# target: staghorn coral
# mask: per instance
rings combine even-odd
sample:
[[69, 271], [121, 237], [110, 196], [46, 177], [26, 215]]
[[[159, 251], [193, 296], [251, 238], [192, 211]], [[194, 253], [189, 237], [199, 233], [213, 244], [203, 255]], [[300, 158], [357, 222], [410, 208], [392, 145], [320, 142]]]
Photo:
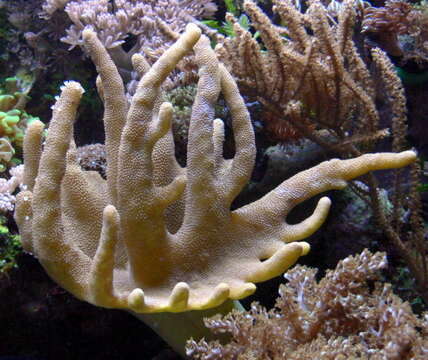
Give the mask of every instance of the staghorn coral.
[[320, 281], [316, 281], [316, 270], [298, 265], [284, 275], [288, 282], [281, 286], [275, 308], [269, 311], [255, 303], [248, 312], [234, 312], [224, 317], [218, 316], [205, 320], [206, 326], [216, 333], [222, 334], [227, 333], [231, 335], [231, 340], [225, 346], [217, 342], [207, 342], [203, 340], [198, 343], [192, 340], [187, 343], [187, 355], [200, 360], [256, 359], [261, 360], [275, 359], [300, 360], [364, 359], [381, 360], [423, 360], [428, 356], [428, 314], [418, 317], [412, 313], [411, 306], [393, 294], [389, 284], [376, 283], [374, 287], [369, 284], [378, 279], [378, 272], [386, 266], [386, 256], [382, 253], [371, 254], [368, 250], [364, 250], [361, 254], [349, 257], [339, 262], [335, 270], [329, 270]]
[[[256, 291], [255, 283], [264, 281], [280, 274], [309, 250], [309, 245], [301, 240], [316, 231], [326, 218], [330, 204], [329, 198], [322, 198], [311, 216], [300, 223], [292, 225], [283, 221], [286, 216], [297, 204], [323, 191], [343, 188], [347, 181], [372, 170], [405, 166], [415, 160], [415, 152], [368, 154], [359, 158], [342, 161], [334, 159], [297, 174], [257, 201], [232, 211], [230, 205], [249, 179], [254, 163], [255, 152], [254, 135], [248, 113], [234, 81], [223, 65], [219, 64], [207, 38], [201, 37], [199, 28], [191, 23], [176, 43], [150, 68], [141, 56], [133, 56], [134, 67], [143, 75], [132, 101], [128, 104], [122, 80], [116, 67], [94, 32], [88, 29], [83, 32], [85, 44], [100, 74], [97, 84], [105, 107], [104, 120], [106, 136], [107, 181], [95, 172], [82, 170], [77, 162], [74, 143], [72, 139], [73, 123], [83, 90], [77, 82], [67, 82], [53, 110], [53, 115], [44, 149], [41, 144], [42, 124], [36, 121], [30, 125], [24, 143], [24, 183], [28, 190], [19, 193], [15, 215], [25, 249], [35, 254], [50, 276], [62, 286], [79, 298], [99, 306], [123, 309], [143, 314], [143, 319], [163, 324], [163, 329], [155, 328], [165, 336], [171, 327], [161, 320], [167, 316], [149, 317], [151, 313], [168, 312], [178, 313], [187, 311], [215, 308], [229, 299], [241, 299]], [[186, 168], [180, 168], [175, 159], [171, 129], [172, 105], [162, 102], [161, 84], [176, 65], [193, 47], [200, 77], [191, 116]], [[221, 90], [231, 113], [236, 150], [234, 157], [226, 161], [222, 155], [223, 121], [214, 118], [214, 106]], [[178, 335], [183, 340], [188, 333], [183, 329]], [[189, 316], [198, 316], [198, 312], [190, 312]], [[189, 323], [197, 327], [197, 320]]]

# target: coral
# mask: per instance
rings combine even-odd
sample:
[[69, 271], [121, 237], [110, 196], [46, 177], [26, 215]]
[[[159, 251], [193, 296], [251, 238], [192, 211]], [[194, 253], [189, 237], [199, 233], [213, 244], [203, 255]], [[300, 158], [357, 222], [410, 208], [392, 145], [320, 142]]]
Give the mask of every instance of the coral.
[[[196, 84], [192, 84], [178, 87], [165, 91], [164, 101], [170, 102], [173, 107], [172, 130], [174, 140], [176, 157], [181, 166], [185, 166], [186, 160], [188, 138], [188, 134], [193, 103], [196, 95], [197, 89]], [[219, 102], [215, 107], [215, 117], [223, 119], [227, 116], [226, 112], [226, 108], [222, 102]]]
[[42, 0], [16, 0], [4, 2], [2, 13], [4, 14], [6, 30], [2, 37], [2, 60], [6, 60], [1, 65], [5, 74], [16, 72], [21, 68], [25, 68], [33, 72], [40, 69], [40, 59], [36, 59], [31, 49], [31, 45], [27, 44], [25, 40], [25, 34], [30, 31], [42, 31], [46, 32], [48, 26], [47, 22], [41, 20], [38, 15], [40, 11]]
[[23, 141], [25, 128], [31, 121], [38, 119], [29, 115], [24, 111], [18, 109], [14, 109], [6, 112], [0, 112], [0, 136], [3, 138], [7, 138], [10, 142], [15, 144], [21, 148]]
[[369, 7], [365, 9], [362, 27], [362, 31], [375, 32], [383, 31], [398, 34], [406, 33], [409, 29], [410, 23], [408, 16], [412, 9], [411, 5], [405, 1], [391, 0], [385, 2], [385, 6], [380, 8]]
[[[330, 203], [327, 198], [321, 199], [313, 215], [299, 225], [284, 224], [282, 218], [296, 204], [319, 192], [345, 186], [347, 180], [373, 169], [403, 166], [414, 160], [414, 152], [398, 154], [373, 154], [347, 161], [331, 160], [289, 179], [259, 201], [231, 212], [230, 204], [249, 178], [254, 160], [254, 137], [247, 111], [231, 77], [222, 66], [218, 64], [206, 38], [202, 38], [195, 49], [200, 67], [200, 77], [190, 125], [187, 169], [181, 169], [174, 162], [170, 133], [171, 104], [156, 105], [160, 84], [180, 58], [191, 50], [200, 33], [196, 26], [189, 26], [188, 30], [144, 76], [129, 108], [122, 93], [122, 83], [104, 48], [91, 30], [84, 31], [86, 44], [100, 72], [102, 95], [106, 108], [105, 114], [107, 166], [107, 182], [92, 172], [84, 172], [77, 166], [74, 147], [70, 147], [65, 165], [65, 155], [71, 135], [72, 122], [82, 90], [77, 83], [67, 82], [55, 107], [45, 149], [39, 160], [41, 124], [37, 123], [30, 127], [25, 144], [25, 183], [31, 192], [22, 192], [16, 214], [26, 249], [36, 254], [52, 277], [77, 296], [101, 306], [133, 309], [137, 312], [181, 311], [213, 307], [228, 299], [241, 299], [256, 290], [254, 284], [279, 274], [309, 249], [307, 243], [284, 243], [300, 240], [316, 230], [325, 219]], [[235, 157], [229, 161], [222, 159], [222, 121], [213, 119], [213, 107], [221, 88], [232, 114], [237, 148]], [[183, 215], [169, 213], [168, 207], [182, 197], [185, 204]], [[71, 270], [65, 273], [62, 267], [71, 255], [75, 259]], [[122, 240], [118, 243], [117, 260], [113, 263], [113, 245], [118, 241], [119, 229]], [[64, 211], [64, 231], [60, 230], [59, 205]], [[150, 271], [160, 260], [162, 267], [155, 272]], [[135, 58], [137, 68], [143, 59]], [[159, 123], [151, 124], [154, 117]], [[194, 258], [195, 251], [201, 255]], [[83, 242], [77, 249], [74, 245]]]
[[82, 44], [82, 32], [87, 26], [96, 31], [103, 45], [108, 49], [115, 48], [123, 44], [130, 34], [138, 37], [138, 48], [143, 49], [149, 57], [155, 52], [161, 49], [165, 50], [172, 41], [165, 42], [165, 36], [157, 23], [161, 21], [168, 25], [172, 31], [182, 32], [186, 24], [194, 19], [210, 16], [215, 12], [216, 6], [208, 0], [194, 1], [190, 0], [182, 1], [171, 0], [157, 1], [143, 1], [139, 0], [127, 1], [119, 0], [115, 2], [114, 7], [106, 0], [79, 0], [77, 1], [69, 1], [65, 10], [74, 24], [68, 30], [64, 41], [73, 46]]
[[50, 16], [56, 11], [62, 9], [66, 6], [67, 3], [71, 2], [71, 0], [47, 0], [43, 3], [42, 8], [45, 13], [45, 16]]
[[[5, 138], [0, 138], [0, 160], [1, 162], [0, 167], [0, 171], [2, 172], [6, 169], [6, 165], [4, 164], [9, 164], [11, 161], [15, 153], [15, 150], [11, 143]], [[1, 112], [0, 115], [1, 117]]]
[[[23, 166], [13, 166], [20, 162], [19, 156], [22, 151], [24, 135], [27, 125], [32, 122], [39, 119], [30, 115], [23, 110], [28, 99], [27, 95], [32, 85], [32, 77], [20, 71], [16, 76], [4, 79], [0, 87], [0, 172], [4, 173], [0, 179], [0, 213], [9, 213], [14, 210], [15, 198], [13, 194], [17, 188], [23, 182]], [[9, 169], [10, 176], [4, 175], [5, 169]]]
[[[266, 130], [273, 139], [285, 142], [303, 136], [317, 143], [339, 147], [342, 142], [353, 142], [365, 145], [385, 136], [385, 132], [377, 128], [379, 120], [374, 97], [375, 89], [373, 81], [352, 37], [356, 20], [355, 1], [345, 1], [339, 11], [337, 22], [330, 22], [328, 10], [318, 1], [311, 1], [308, 9], [304, 13], [295, 8], [295, 2], [288, 0], [275, 0], [273, 10], [280, 19], [282, 26], [277, 25], [252, 1], [244, 1], [244, 10], [249, 16], [252, 25], [259, 35], [259, 39], [254, 37], [251, 30], [240, 25], [238, 20], [229, 14], [226, 18], [232, 23], [236, 36], [220, 39], [215, 51], [237, 79], [241, 92], [262, 104]], [[330, 129], [330, 139], [325, 139], [315, 130]]]
[[[369, 54], [364, 52], [364, 37], [355, 30], [358, 26], [360, 5], [351, 0], [346, 0], [336, 9], [338, 18], [333, 21], [327, 8], [318, 0], [311, 1], [307, 9], [298, 9], [292, 0], [275, 0], [273, 10], [279, 16], [281, 25], [277, 25], [257, 6], [252, 1], [246, 0], [243, 5], [251, 20], [251, 24], [260, 35], [261, 42], [253, 37], [251, 31], [244, 28], [232, 17], [227, 16], [234, 24], [235, 37], [223, 39], [215, 50], [237, 78], [241, 92], [252, 97], [263, 105], [264, 110], [271, 113], [270, 119], [279, 126], [269, 127], [279, 134], [281, 126], [290, 127], [298, 131], [300, 135], [342, 158], [356, 157], [374, 150], [380, 139], [392, 137], [392, 151], [399, 152], [407, 147], [406, 99], [403, 87], [393, 64], [386, 54], [378, 48], [372, 49]], [[421, 235], [423, 226], [418, 209], [417, 176], [413, 177], [407, 192], [412, 195], [406, 197], [406, 177], [402, 171], [396, 171], [393, 189], [393, 210], [389, 211], [382, 206], [379, 194], [379, 179], [371, 172], [363, 180], [367, 190], [352, 186], [358, 196], [371, 205], [375, 217], [387, 240], [405, 261], [417, 283], [419, 293], [428, 303], [428, 263], [425, 258], [428, 251], [426, 242]], [[406, 225], [398, 215], [403, 208], [410, 210], [413, 231], [405, 231]], [[382, 113], [378, 107], [381, 101], [384, 106]]]
[[0, 178], [0, 212], [5, 213], [13, 211], [16, 198], [13, 194], [18, 187], [20, 187], [23, 183], [24, 165], [19, 165], [9, 169], [10, 179]]
[[188, 135], [192, 106], [197, 90], [195, 85], [188, 85], [175, 88], [165, 93], [165, 101], [170, 102], [173, 106], [173, 115], [172, 130], [174, 138], [175, 150], [176, 156], [181, 165], [185, 163], [179, 159], [185, 159], [186, 149], [187, 149]]
[[28, 98], [27, 94], [32, 84], [22, 73], [17, 77], [9, 78], [5, 79], [3, 87], [0, 87], [0, 171], [4, 171], [10, 164], [15, 153], [22, 150], [24, 134], [27, 126], [33, 121], [39, 119], [30, 115], [23, 110]]
[[103, 144], [92, 144], [83, 146], [77, 148], [77, 160], [82, 168], [85, 170], [97, 171], [105, 180], [106, 176], [106, 169], [107, 169], [105, 148]]
[[[85, 87], [87, 79], [93, 75], [93, 69], [86, 64], [83, 54], [80, 50], [68, 51], [68, 45], [61, 42], [60, 38], [64, 36], [66, 30], [72, 23], [63, 11], [57, 11], [47, 20], [40, 17], [43, 0], [16, 0], [5, 2], [3, 12], [8, 21], [8, 32], [1, 47], [7, 50], [1, 54], [4, 62], [0, 62], [0, 67], [4, 64], [4, 74], [16, 73], [18, 70], [25, 69], [32, 77], [30, 85], [36, 84], [32, 94], [32, 107], [31, 111], [36, 112], [43, 117], [49, 115], [47, 110], [53, 102], [54, 96], [64, 79], [71, 78], [78, 79]], [[82, 103], [89, 98], [88, 93]]]
[[5, 78], [0, 89], [0, 111], [5, 112], [14, 109], [18, 109], [22, 110], [25, 106], [28, 99], [28, 94], [32, 87], [34, 80], [32, 76], [22, 71], [19, 71], [16, 76], [12, 77]]
[[[67, 1], [64, 9], [72, 23], [61, 40], [70, 45], [70, 49], [78, 45], [83, 45], [82, 32], [85, 28], [90, 28], [97, 32], [99, 38], [118, 67], [128, 86], [129, 94], [133, 95], [136, 84], [135, 74], [131, 73], [132, 69], [131, 58], [133, 54], [138, 53], [144, 54], [149, 63], [153, 63], [177, 38], [184, 29], [186, 24], [190, 22], [197, 22], [202, 18], [210, 17], [215, 13], [217, 8], [215, 4], [209, 0], [164, 0], [160, 1], [152, 0], [147, 1], [137, 0], [117, 0], [113, 2], [106, 0], [75, 0]], [[168, 86], [172, 87], [181, 82], [195, 82], [196, 74], [183, 70], [196, 69], [193, 59], [183, 58], [179, 65], [179, 70], [170, 75]], [[49, 9], [61, 9], [64, 5], [65, 1], [47, 1], [45, 5], [53, 3], [54, 7], [49, 6]], [[50, 10], [45, 16], [50, 17], [54, 12]], [[181, 79], [184, 74], [191, 79]]]
[[327, 360], [332, 359], [379, 359], [422, 360], [428, 356], [428, 314], [418, 318], [412, 311], [411, 306], [392, 293], [391, 285], [377, 283], [372, 287], [373, 281], [378, 279], [378, 272], [386, 266], [386, 256], [382, 253], [372, 254], [365, 249], [360, 255], [351, 256], [339, 262], [335, 270], [329, 270], [321, 281], [316, 281], [316, 270], [298, 265], [284, 275], [288, 283], [281, 285], [275, 309], [268, 311], [254, 302], [249, 312], [234, 312], [224, 317], [218, 316], [206, 320], [207, 327], [217, 334], [229, 333], [232, 337], [228, 344], [222, 346], [219, 342], [189, 341], [187, 347], [187, 354], [194, 359], [206, 360], [251, 359]]
[[[66, 82], [55, 105], [45, 145], [42, 150], [42, 124], [36, 121], [29, 125], [24, 142], [24, 184], [28, 190], [19, 193], [15, 215], [24, 248], [34, 254], [52, 278], [77, 297], [98, 306], [125, 309], [145, 315], [162, 312], [181, 312], [214, 308], [228, 300], [244, 298], [256, 290], [255, 284], [279, 275], [309, 250], [309, 244], [299, 241], [315, 232], [326, 218], [330, 205], [328, 197], [321, 198], [312, 215], [300, 223], [288, 224], [283, 220], [296, 205], [321, 192], [345, 187], [348, 181], [369, 171], [405, 166], [415, 160], [415, 152], [367, 154], [354, 159], [344, 160], [333, 159], [295, 175], [255, 202], [231, 211], [232, 202], [248, 181], [254, 164], [255, 152], [254, 135], [249, 115], [233, 79], [212, 51], [208, 38], [200, 36], [200, 29], [191, 23], [184, 34], [150, 68], [142, 56], [133, 55], [135, 70], [143, 76], [129, 105], [122, 80], [116, 67], [94, 32], [88, 29], [82, 33], [85, 44], [100, 74], [97, 85], [105, 107], [104, 120], [106, 137], [107, 181], [94, 171], [83, 171], [77, 163], [75, 145], [72, 139], [74, 119], [83, 89], [77, 82]], [[186, 169], [176, 163], [171, 127], [172, 105], [162, 101], [161, 84], [176, 65], [193, 48], [200, 76], [191, 115]], [[223, 121], [214, 118], [214, 106], [221, 92], [230, 111], [236, 151], [232, 159], [224, 159], [222, 149], [224, 134]], [[171, 327], [162, 315], [154, 318], [158, 328], [168, 331]], [[198, 312], [190, 312], [189, 316], [198, 316]]]
[[427, 47], [428, 33], [427, 28], [428, 18], [426, 8], [426, 2], [422, 1], [417, 7], [406, 1], [394, 0], [388, 0], [383, 7], [376, 7], [370, 6], [364, 9], [364, 15], [362, 25], [362, 31], [369, 35], [370, 40], [379, 46], [389, 54], [394, 56], [398, 56], [402, 58], [400, 62], [403, 64], [410, 60], [415, 60], [418, 64], [428, 61], [428, 52]]
[[[377, 220], [388, 239], [405, 262], [415, 280], [417, 290], [427, 304], [428, 302], [428, 263], [426, 258], [428, 251], [428, 245], [425, 238], [425, 226], [422, 214], [421, 196], [418, 190], [421, 180], [421, 169], [418, 162], [414, 162], [410, 167], [409, 186], [405, 187], [401, 170], [395, 170], [394, 179], [393, 207], [392, 211], [386, 211], [382, 206], [375, 181], [369, 179], [369, 194], [373, 211]], [[407, 125], [405, 121], [406, 109], [406, 100], [403, 87], [398, 77], [393, 75], [394, 71], [393, 65], [385, 58], [378, 48], [372, 52], [381, 74], [386, 77], [384, 88], [385, 92], [390, 95], [388, 99], [391, 111], [392, 149], [397, 152], [406, 148]], [[408, 211], [407, 218], [402, 217], [403, 208]], [[410, 225], [411, 231], [404, 230]]]

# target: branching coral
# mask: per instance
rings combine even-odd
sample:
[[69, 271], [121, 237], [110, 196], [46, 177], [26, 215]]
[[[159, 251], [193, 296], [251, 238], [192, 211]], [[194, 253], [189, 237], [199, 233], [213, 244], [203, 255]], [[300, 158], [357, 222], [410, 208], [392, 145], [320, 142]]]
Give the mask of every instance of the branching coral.
[[160, 21], [167, 24], [174, 32], [182, 32], [188, 22], [198, 18], [212, 16], [216, 9], [215, 5], [208, 0], [194, 0], [178, 1], [174, 0], [154, 1], [148, 1], [134, 0], [130, 1], [116, 0], [113, 5], [107, 0], [70, 0], [65, 9], [73, 23], [63, 40], [73, 46], [82, 44], [82, 32], [86, 26], [96, 31], [101, 41], [107, 49], [118, 47], [132, 34], [138, 37], [138, 48], [148, 50], [150, 55], [150, 51], [157, 52], [164, 50], [168, 47], [165, 37], [159, 24]]
[[[274, 138], [285, 141], [296, 136], [296, 132], [318, 143], [338, 148], [342, 142], [350, 142], [350, 136], [354, 137], [354, 142], [366, 144], [384, 136], [385, 132], [378, 130], [379, 116], [376, 109], [374, 96], [375, 90], [373, 81], [352, 38], [356, 19], [355, 2], [346, 0], [340, 8], [337, 23], [330, 21], [328, 11], [320, 1], [311, 1], [308, 10], [303, 13], [296, 8], [294, 2], [289, 0], [275, 0], [273, 10], [279, 17], [283, 26], [275, 25], [267, 15], [252, 1], [246, 0], [243, 5], [254, 27], [260, 34], [261, 42], [253, 37], [250, 30], [243, 27], [230, 14], [226, 17], [234, 24], [235, 37], [226, 38], [220, 41], [216, 51], [236, 78], [243, 92], [262, 103], [269, 116], [265, 116], [266, 128]], [[317, 134], [316, 129], [330, 129], [331, 137], [327, 140]]]
[[401, 64], [409, 60], [414, 60], [420, 64], [426, 62], [428, 58], [426, 43], [428, 37], [427, 24], [428, 18], [426, 10], [426, 2], [422, 1], [418, 6], [412, 5], [410, 2], [397, 0], [388, 0], [383, 7], [376, 7], [370, 6], [365, 9], [362, 25], [363, 32], [367, 33], [372, 41], [385, 50], [388, 54], [401, 57]]
[[[313, 0], [305, 12], [299, 11], [291, 0], [274, 0], [274, 10], [279, 16], [284, 26], [276, 26], [267, 15], [250, 0], [246, 0], [243, 7], [252, 20], [252, 25], [259, 31], [262, 45], [252, 37], [250, 31], [246, 30], [234, 20], [235, 37], [226, 39], [215, 49], [238, 79], [242, 92], [250, 94], [265, 106], [265, 110], [271, 113], [269, 120], [275, 122], [269, 127], [279, 134], [289, 134], [290, 127], [326, 150], [336, 153], [343, 158], [359, 156], [373, 149], [379, 139], [391, 134], [393, 151], [402, 151], [406, 146], [407, 127], [406, 120], [406, 99], [403, 87], [391, 61], [384, 52], [377, 48], [371, 51], [371, 65], [366, 65], [361, 47], [355, 40], [356, 36], [354, 29], [357, 23], [356, 5], [354, 1], [345, 1], [337, 10], [337, 21], [332, 21], [326, 7], [318, 0]], [[417, 283], [419, 292], [428, 302], [428, 264], [426, 260], [427, 246], [422, 234], [423, 226], [418, 208], [417, 176], [413, 176], [413, 185], [409, 188], [411, 195], [405, 199], [403, 172], [397, 172], [395, 181], [394, 210], [390, 212], [382, 207], [378, 190], [379, 180], [371, 173], [363, 180], [367, 186], [367, 190], [353, 186], [353, 190], [370, 205], [386, 237], [405, 261]], [[399, 214], [403, 207], [410, 210], [413, 228], [411, 232], [404, 231], [406, 224], [400, 219]], [[381, 112], [376, 109], [380, 98], [390, 107], [381, 120]], [[383, 15], [396, 19], [398, 14], [382, 11]], [[370, 73], [369, 67], [377, 69], [375, 76]], [[407, 25], [394, 23], [396, 27]], [[394, 6], [402, 7], [396, 1]]]
[[408, 16], [412, 9], [411, 4], [405, 1], [390, 0], [385, 2], [385, 6], [380, 8], [368, 7], [364, 12], [363, 27], [363, 31], [376, 32], [390, 32], [396, 35], [408, 32], [411, 25], [410, 20]]
[[44, 12], [47, 16], [51, 15], [56, 11], [64, 8], [68, 2], [72, 1], [70, 0], [46, 0], [43, 5], [42, 7]]
[[378, 271], [386, 266], [386, 255], [381, 253], [372, 254], [365, 249], [362, 254], [342, 260], [333, 271], [329, 271], [321, 281], [317, 282], [315, 270], [302, 266], [297, 266], [286, 273], [287, 284], [281, 285], [275, 309], [269, 311], [254, 303], [250, 311], [242, 313], [234, 312], [223, 318], [219, 316], [206, 320], [207, 326], [216, 333], [230, 333], [233, 339], [227, 344], [188, 341], [187, 353], [195, 359], [205, 360], [252, 359], [326, 360], [335, 359], [359, 359], [422, 360], [428, 356], [428, 325], [427, 316], [420, 318], [413, 314], [410, 305], [393, 294], [389, 284], [377, 284], [372, 291], [368, 283], [378, 279]]
[[[177, 34], [183, 31], [187, 23], [196, 21], [213, 15], [217, 9], [215, 4], [209, 0], [166, 0], [158, 1], [152, 0], [148, 1], [136, 0], [129, 1], [121, 0], [112, 1], [106, 0], [75, 0], [66, 2], [65, 11], [68, 15], [72, 23], [62, 40], [73, 47], [77, 45], [83, 45], [82, 32], [85, 28], [89, 28], [97, 32], [99, 39], [107, 49], [127, 82], [132, 79], [127, 72], [132, 71], [131, 56], [136, 53], [143, 53], [149, 62], [153, 63], [177, 38]], [[188, 59], [183, 59], [180, 65], [180, 70], [184, 70], [190, 66], [194, 68], [194, 63]], [[129, 47], [125, 51], [123, 45], [128, 39], [134, 45]], [[129, 91], [133, 94], [135, 84], [131, 83]], [[65, 1], [53, 1], [60, 6]], [[173, 82], [181, 80], [176, 78]]]
[[[240, 299], [254, 292], [256, 283], [278, 276], [309, 250], [309, 244], [297, 241], [310, 235], [319, 228], [327, 216], [330, 200], [324, 197], [319, 202], [313, 214], [301, 223], [292, 225], [283, 221], [293, 207], [307, 199], [326, 190], [343, 188], [347, 181], [372, 170], [405, 166], [415, 160], [415, 152], [367, 154], [358, 158], [346, 160], [330, 160], [290, 178], [258, 201], [231, 211], [231, 203], [248, 181], [253, 167], [255, 154], [254, 135], [248, 113], [234, 81], [223, 65], [218, 62], [207, 38], [201, 37], [199, 28], [192, 23], [175, 44], [164, 53], [151, 68], [139, 54], [132, 57], [135, 68], [143, 76], [129, 105], [118, 70], [94, 32], [88, 29], [82, 33], [85, 44], [100, 74], [97, 84], [105, 106], [104, 120], [106, 136], [107, 180], [92, 171], [83, 171], [77, 162], [75, 146], [72, 138], [74, 117], [83, 90], [77, 82], [66, 83], [54, 108], [46, 142], [43, 151], [41, 142], [42, 124], [34, 121], [29, 128], [24, 142], [25, 164], [24, 183], [29, 190], [20, 193], [15, 214], [25, 249], [34, 253], [51, 277], [77, 297], [99, 306], [132, 310], [137, 313], [178, 312], [216, 307], [228, 299]], [[191, 116], [186, 168], [180, 168], [175, 159], [171, 129], [172, 105], [162, 102], [161, 85], [180, 59], [193, 49], [199, 69], [199, 81]], [[222, 155], [223, 121], [214, 118], [214, 106], [221, 91], [230, 110], [236, 150], [234, 157], [226, 161]]]

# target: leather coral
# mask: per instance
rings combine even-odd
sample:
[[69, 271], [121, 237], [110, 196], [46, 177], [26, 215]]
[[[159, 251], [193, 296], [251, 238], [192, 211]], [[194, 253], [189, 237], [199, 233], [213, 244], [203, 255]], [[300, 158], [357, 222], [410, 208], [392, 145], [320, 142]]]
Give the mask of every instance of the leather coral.
[[[293, 207], [307, 199], [326, 190], [343, 188], [349, 180], [373, 170], [405, 166], [416, 158], [414, 152], [369, 154], [350, 160], [330, 160], [294, 176], [257, 201], [232, 211], [231, 203], [248, 181], [254, 164], [255, 150], [254, 135], [248, 113], [234, 81], [223, 65], [219, 63], [206, 38], [195, 25], [189, 25], [178, 41], [164, 53], [151, 68], [139, 54], [133, 57], [134, 68], [143, 76], [132, 99], [128, 104], [119, 72], [94, 32], [88, 29], [83, 32], [84, 42], [99, 72], [98, 88], [105, 107], [104, 120], [106, 137], [107, 181], [96, 172], [82, 170], [76, 160], [76, 151], [72, 136], [74, 119], [83, 90], [77, 82], [66, 82], [55, 105], [46, 141], [42, 148], [42, 124], [36, 121], [30, 125], [25, 140], [25, 183], [27, 190], [19, 193], [15, 215], [25, 249], [35, 254], [50, 276], [62, 286], [79, 298], [99, 306], [128, 309], [137, 313], [178, 312], [215, 307], [228, 299], [244, 298], [255, 291], [255, 283], [278, 276], [309, 250], [308, 243], [299, 242], [319, 228], [327, 216], [331, 200], [322, 198], [311, 216], [299, 224], [288, 224], [283, 220]], [[172, 105], [162, 102], [161, 85], [180, 59], [194, 49], [199, 69], [199, 82], [191, 117], [186, 168], [181, 168], [175, 160], [171, 130]], [[214, 105], [221, 91], [231, 112], [236, 150], [234, 157], [227, 160], [222, 156], [223, 122], [214, 118]]]

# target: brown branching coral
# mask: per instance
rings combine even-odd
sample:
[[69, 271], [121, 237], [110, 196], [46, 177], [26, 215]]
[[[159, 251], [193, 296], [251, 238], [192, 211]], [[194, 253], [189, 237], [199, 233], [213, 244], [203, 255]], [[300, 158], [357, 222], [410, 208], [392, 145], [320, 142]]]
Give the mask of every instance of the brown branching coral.
[[410, 3], [404, 1], [391, 0], [386, 1], [385, 6], [380, 8], [370, 7], [366, 8], [364, 12], [363, 31], [387, 31], [399, 34], [407, 32], [410, 26], [410, 22], [408, 16], [412, 9]]
[[[354, 1], [345, 1], [338, 11], [337, 20], [331, 18], [326, 7], [316, 0], [311, 1], [308, 10], [303, 13], [295, 8], [294, 3], [288, 0], [274, 0], [274, 10], [280, 17], [282, 26], [276, 25], [251, 1], [245, 1], [244, 8], [250, 17], [254, 27], [260, 34], [261, 44], [252, 35], [250, 31], [243, 29], [236, 20], [234, 24], [235, 37], [224, 39], [216, 50], [237, 78], [243, 92], [252, 96], [264, 105], [266, 111], [270, 113], [269, 119], [276, 126], [268, 125], [267, 129], [292, 128], [327, 150], [331, 150], [344, 158], [361, 155], [374, 147], [377, 141], [391, 133], [394, 152], [405, 148], [407, 131], [406, 118], [406, 103], [404, 90], [391, 62], [384, 52], [379, 49], [371, 50], [371, 64], [367, 66], [353, 35], [357, 17]], [[353, 188], [371, 207], [386, 237], [405, 261], [418, 285], [419, 292], [428, 302], [428, 269], [426, 263], [427, 246], [422, 236], [423, 225], [418, 210], [414, 210], [418, 196], [415, 182], [410, 188], [411, 196], [407, 197], [403, 182], [403, 172], [396, 172], [394, 208], [392, 212], [382, 207], [378, 192], [378, 181], [372, 173], [364, 180], [369, 190]], [[382, 121], [388, 128], [381, 128], [376, 102], [380, 94], [391, 110], [389, 118]], [[407, 232], [405, 221], [398, 215], [409, 208], [411, 214], [419, 219], [411, 223], [418, 226]], [[378, 76], [374, 77], [369, 70], [369, 66], [376, 69]]]
[[[420, 165], [416, 162], [410, 165], [409, 187], [406, 192], [403, 182], [402, 171], [395, 171], [393, 201], [393, 210], [388, 212], [380, 206], [377, 194], [375, 177], [370, 176], [368, 180], [371, 187], [370, 192], [366, 198], [370, 200], [373, 209], [376, 217], [387, 237], [404, 260], [416, 281], [417, 290], [427, 303], [428, 301], [428, 265], [427, 261], [428, 247], [424, 235], [424, 222], [422, 216], [422, 209], [420, 193], [418, 189], [421, 177]], [[388, 99], [391, 110], [392, 147], [395, 152], [406, 147], [407, 126], [406, 121], [406, 100], [404, 96], [404, 90], [400, 81], [397, 76], [393, 76], [394, 72], [393, 65], [383, 55], [379, 49], [375, 49], [372, 54], [384, 79], [384, 90], [390, 95]], [[402, 217], [402, 209], [408, 210], [408, 217]]]
[[[342, 6], [336, 24], [330, 21], [326, 8], [319, 1], [313, 1], [305, 14], [296, 9], [292, 1], [276, 0], [274, 10], [286, 26], [274, 25], [268, 17], [251, 1], [245, 1], [244, 8], [251, 19], [253, 27], [260, 33], [263, 48], [250, 32], [244, 29], [231, 16], [227, 17], [234, 22], [235, 37], [225, 39], [216, 49], [220, 57], [228, 65], [244, 92], [260, 101], [271, 114], [268, 129], [277, 129], [278, 133], [290, 134], [284, 128], [291, 128], [303, 135], [324, 143], [323, 139], [314, 132], [314, 127], [333, 129], [335, 139], [330, 139], [329, 146], [336, 146], [350, 138], [347, 133], [358, 139], [362, 138], [369, 142], [385, 134], [377, 130], [378, 116], [374, 100], [374, 86], [369, 73], [360, 56], [352, 38], [355, 19], [355, 10], [352, 2], [347, 2]], [[358, 119], [351, 127], [350, 119]]]
[[375, 360], [386, 359], [406, 359], [423, 360], [428, 356], [428, 324], [427, 317], [418, 317], [412, 313], [411, 306], [393, 294], [389, 284], [376, 283], [374, 287], [368, 285], [378, 278], [378, 272], [386, 266], [386, 258], [384, 253], [372, 254], [366, 249], [359, 255], [349, 257], [341, 261], [333, 271], [328, 271], [324, 278], [318, 282], [315, 270], [302, 266], [297, 266], [285, 275], [288, 283], [280, 286], [279, 295], [275, 308], [269, 311], [254, 303], [250, 311], [242, 313], [236, 311], [222, 318], [219, 316], [206, 320], [206, 325], [215, 333], [229, 333], [232, 338], [228, 344], [222, 345], [218, 342], [188, 341], [187, 353], [195, 359], [206, 360], [227, 359], [285, 359], [290, 360], [371, 359]]
[[362, 27], [363, 32], [372, 33], [377, 34], [377, 41], [389, 54], [399, 56], [403, 54], [402, 50], [398, 42], [398, 35], [406, 34], [410, 31], [411, 23], [409, 14], [412, 10], [412, 6], [405, 1], [390, 0], [385, 3], [385, 6], [380, 8], [372, 7], [367, 7], [364, 12], [364, 17]]
[[423, 0], [419, 6], [414, 6], [410, 2], [399, 0], [388, 0], [383, 7], [375, 7], [371, 6], [365, 8], [362, 26], [363, 32], [369, 35], [370, 39], [384, 50], [391, 55], [402, 57], [403, 64], [407, 60], [412, 59], [419, 63], [428, 59], [428, 50], [427, 45], [428, 35], [427, 26], [428, 18], [426, 10], [426, 2]]

